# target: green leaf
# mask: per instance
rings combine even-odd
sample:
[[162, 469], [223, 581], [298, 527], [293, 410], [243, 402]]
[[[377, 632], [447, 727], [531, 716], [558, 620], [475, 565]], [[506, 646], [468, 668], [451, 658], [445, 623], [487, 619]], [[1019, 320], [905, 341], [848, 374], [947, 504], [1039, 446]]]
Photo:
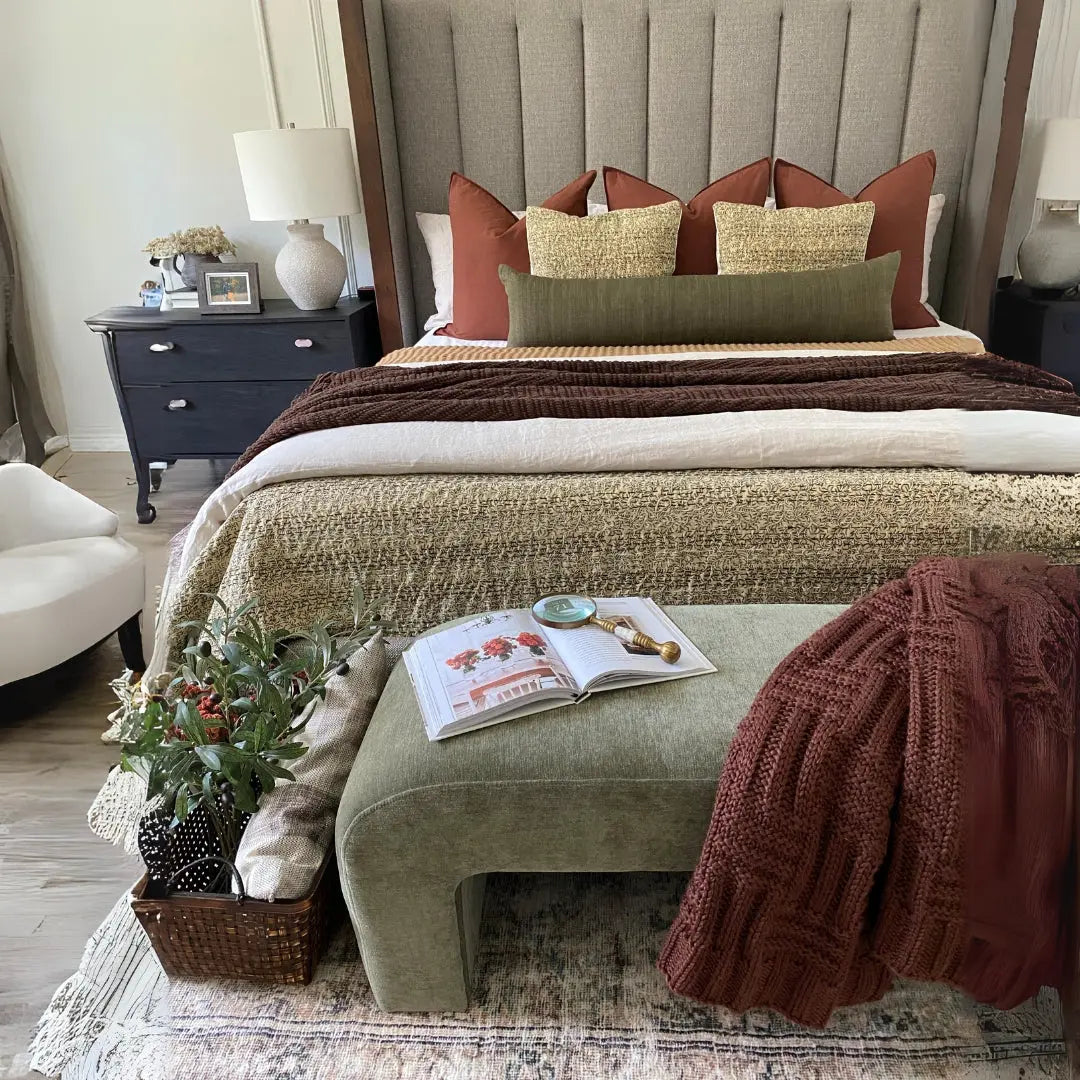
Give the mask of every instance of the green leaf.
[[274, 775], [268, 766], [260, 760], [254, 761], [254, 770], [260, 781], [264, 795], [275, 787], [275, 779]]
[[175, 819], [178, 823], [183, 821], [187, 815], [188, 811], [188, 793], [186, 788], [180, 788], [177, 792], [174, 808]]
[[289, 743], [274, 748], [272, 755], [280, 759], [289, 760], [298, 758], [304, 755], [308, 751], [308, 747], [299, 743]]
[[205, 765], [213, 771], [220, 771], [222, 766], [222, 760], [220, 755], [216, 746], [212, 745], [195, 745], [195, 752]]
[[247, 659], [244, 648], [237, 641], [231, 641], [221, 644], [221, 653], [224, 658], [234, 669], [246, 664]]
[[234, 784], [233, 790], [236, 808], [247, 813], [255, 813], [259, 808], [249, 781], [245, 779], [238, 779]]
[[249, 599], [238, 606], [232, 613], [232, 617], [234, 621], [238, 621], [257, 607], [258, 601], [254, 599]]

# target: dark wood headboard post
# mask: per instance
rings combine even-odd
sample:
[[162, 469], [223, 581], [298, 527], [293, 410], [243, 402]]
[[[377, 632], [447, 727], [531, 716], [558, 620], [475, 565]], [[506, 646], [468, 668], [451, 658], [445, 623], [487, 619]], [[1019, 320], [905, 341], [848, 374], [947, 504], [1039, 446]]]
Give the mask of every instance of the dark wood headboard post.
[[351, 101], [353, 126], [374, 282], [374, 287], [382, 347], [384, 354], [403, 346], [398, 294], [385, 189], [363, 10], [363, 0], [338, 0], [346, 71]]
[[991, 304], [996, 284], [1020, 158], [1028, 100], [1044, 0], [1016, 0], [1010, 47], [1004, 80], [1000, 132], [982, 242], [971, 285], [965, 326], [984, 340], [988, 337]]

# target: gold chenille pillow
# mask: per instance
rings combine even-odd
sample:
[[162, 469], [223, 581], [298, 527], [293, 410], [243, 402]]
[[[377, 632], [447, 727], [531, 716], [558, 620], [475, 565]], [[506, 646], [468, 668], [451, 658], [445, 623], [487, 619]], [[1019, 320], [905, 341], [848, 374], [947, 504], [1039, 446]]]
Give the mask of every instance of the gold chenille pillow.
[[722, 274], [748, 274], [826, 269], [864, 261], [875, 208], [871, 201], [824, 208], [795, 207], [776, 210], [742, 204], [719, 202], [712, 207], [716, 227], [718, 272]]
[[682, 219], [682, 204], [677, 200], [649, 207], [612, 211], [587, 217], [577, 217], [541, 207], [527, 207], [526, 226], [531, 272], [535, 276], [554, 278], [601, 279], [670, 276], [674, 271], [679, 229]]

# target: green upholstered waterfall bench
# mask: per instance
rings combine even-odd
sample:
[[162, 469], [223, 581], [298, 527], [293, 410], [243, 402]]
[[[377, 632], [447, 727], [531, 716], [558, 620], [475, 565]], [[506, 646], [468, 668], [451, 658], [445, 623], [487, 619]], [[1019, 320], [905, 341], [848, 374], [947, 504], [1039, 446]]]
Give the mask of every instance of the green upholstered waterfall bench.
[[446, 1011], [466, 1008], [483, 903], [484, 875], [489, 872], [592, 872], [690, 870], [696, 863], [711, 814], [717, 778], [736, 727], [772, 669], [795, 646], [844, 609], [833, 605], [672, 606], [667, 612], [718, 667], [717, 673], [670, 683], [598, 694], [580, 705], [545, 712], [433, 743], [428, 741], [406, 669], [398, 663], [378, 705], [349, 779], [337, 818], [337, 853], [342, 885], [370, 983], [379, 1006], [390, 1011]]

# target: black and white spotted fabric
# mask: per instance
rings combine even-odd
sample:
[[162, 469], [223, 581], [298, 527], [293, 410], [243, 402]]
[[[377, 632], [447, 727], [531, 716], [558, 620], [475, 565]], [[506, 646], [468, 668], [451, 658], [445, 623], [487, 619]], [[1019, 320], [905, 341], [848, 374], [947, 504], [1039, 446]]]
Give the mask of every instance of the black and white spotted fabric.
[[[147, 869], [150, 880], [156, 891], [162, 891], [171, 876], [177, 874], [168, 891], [195, 892], [212, 891], [226, 893], [234, 891], [235, 884], [230, 871], [219, 862], [202, 863], [189, 869], [184, 868], [204, 857], [221, 855], [220, 842], [208, 814], [199, 806], [172, 830], [168, 828], [173, 816], [171, 809], [162, 808], [145, 815], [139, 823], [138, 840], [139, 850]], [[246, 825], [250, 815], [242, 814], [240, 820], [241, 828]]]

